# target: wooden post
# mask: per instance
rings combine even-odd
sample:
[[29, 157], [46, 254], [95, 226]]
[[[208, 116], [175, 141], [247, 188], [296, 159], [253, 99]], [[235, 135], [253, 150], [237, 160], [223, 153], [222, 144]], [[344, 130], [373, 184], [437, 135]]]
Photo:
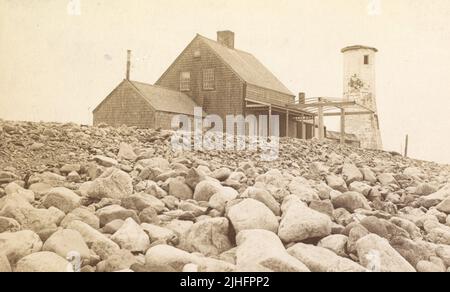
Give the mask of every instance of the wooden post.
[[269, 109], [268, 124], [268, 137], [271, 137], [272, 126], [271, 123], [272, 110], [272, 106], [270, 105], [269, 104]]
[[305, 131], [304, 126], [304, 116], [302, 113], [300, 117], [301, 118], [300, 125], [301, 136], [298, 138], [305, 139], [306, 139]]
[[312, 130], [312, 138], [315, 138], [316, 136], [316, 119], [314, 115], [313, 119]]
[[289, 110], [287, 110], [286, 113], [286, 137], [289, 137]]
[[405, 143], [405, 147], [404, 156], [407, 157], [408, 157], [408, 147], [409, 139], [409, 135], [406, 135]]
[[343, 108], [341, 109], [340, 124], [340, 144], [343, 145], [345, 144], [345, 109]]
[[318, 109], [318, 128], [319, 126], [318, 133], [319, 139], [324, 139], [324, 122], [323, 117], [324, 119], [323, 112], [323, 106], [319, 106]]

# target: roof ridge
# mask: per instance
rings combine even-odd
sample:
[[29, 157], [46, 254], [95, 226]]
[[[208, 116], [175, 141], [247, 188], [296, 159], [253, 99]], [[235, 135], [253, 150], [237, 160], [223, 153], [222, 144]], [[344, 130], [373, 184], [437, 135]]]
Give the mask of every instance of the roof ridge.
[[180, 91], [169, 88], [159, 85], [152, 84], [138, 81], [130, 80], [128, 80], [132, 83], [137, 83], [149, 86], [155, 87], [169, 91], [183, 95], [187, 96], [186, 94]]
[[202, 38], [206, 39], [207, 40], [215, 43], [227, 49], [232, 50], [243, 53], [253, 56], [254, 55], [250, 53], [246, 51], [245, 51], [235, 48], [230, 48], [222, 44], [217, 41], [210, 38], [204, 36], [200, 34], [196, 34]]

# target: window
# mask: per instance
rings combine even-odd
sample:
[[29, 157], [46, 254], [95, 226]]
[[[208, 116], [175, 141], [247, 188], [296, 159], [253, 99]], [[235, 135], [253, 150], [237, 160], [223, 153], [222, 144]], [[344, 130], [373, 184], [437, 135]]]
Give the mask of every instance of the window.
[[180, 77], [180, 91], [190, 91], [190, 72], [181, 72]]
[[369, 55], [365, 55], [364, 58], [364, 65], [369, 65]]
[[215, 74], [214, 69], [204, 69], [203, 72], [203, 89], [206, 90], [214, 90], [215, 88]]

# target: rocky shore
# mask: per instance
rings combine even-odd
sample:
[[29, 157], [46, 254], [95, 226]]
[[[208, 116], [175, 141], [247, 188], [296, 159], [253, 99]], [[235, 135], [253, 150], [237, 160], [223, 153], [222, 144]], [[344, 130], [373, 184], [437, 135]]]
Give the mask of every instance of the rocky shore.
[[220, 271], [355, 272], [363, 271], [450, 272], [450, 166], [405, 158], [396, 153], [359, 149], [316, 140], [280, 139], [280, 159], [270, 162], [261, 161], [259, 151], [213, 151], [173, 152], [170, 144], [172, 132], [129, 128], [93, 127], [69, 124], [0, 121], [0, 271], [72, 271], [95, 272], [130, 271], [172, 271], [207, 272]]

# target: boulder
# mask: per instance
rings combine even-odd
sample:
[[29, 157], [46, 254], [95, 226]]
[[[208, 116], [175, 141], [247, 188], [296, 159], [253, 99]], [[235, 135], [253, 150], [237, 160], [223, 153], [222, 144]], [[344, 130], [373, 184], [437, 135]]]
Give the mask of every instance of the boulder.
[[8, 258], [9, 262], [13, 265], [17, 263], [23, 257], [36, 252], [40, 251], [42, 247], [42, 242], [37, 234], [29, 230], [20, 231], [12, 233], [6, 232], [0, 234], [0, 251]]
[[364, 167], [360, 170], [363, 175], [364, 181], [366, 181], [372, 184], [373, 184], [377, 182], [377, 179], [374, 173], [371, 169], [367, 167]]
[[397, 182], [395, 178], [392, 174], [386, 173], [381, 173], [383, 174], [379, 174], [377, 178], [381, 185], [384, 186], [388, 186], [393, 184], [397, 184]]
[[427, 261], [420, 261], [416, 266], [417, 272], [426, 273], [434, 273], [445, 272], [445, 269], [431, 262]]
[[20, 230], [21, 228], [20, 224], [14, 219], [6, 217], [0, 217], [0, 233], [7, 232], [16, 232]]
[[164, 210], [164, 205], [160, 200], [153, 196], [145, 193], [138, 193], [122, 199], [121, 204], [123, 208], [139, 211], [139, 212], [145, 209], [150, 207], [154, 209], [155, 211], [157, 210], [160, 212]]
[[335, 190], [342, 192], [347, 192], [348, 190], [346, 183], [343, 178], [333, 174], [331, 175], [327, 175], [326, 177], [326, 181], [329, 187], [330, 187]]
[[318, 194], [309, 184], [307, 180], [301, 177], [294, 177], [290, 183], [289, 182], [288, 188], [291, 194], [296, 196], [303, 201], [308, 203], [314, 200], [319, 200], [320, 198]]
[[354, 211], [358, 209], [362, 209], [371, 210], [371, 208], [367, 200], [362, 194], [355, 192], [347, 192], [334, 198], [332, 198], [332, 203], [335, 209], [336, 208], [343, 208], [353, 213]]
[[220, 190], [210, 197], [208, 204], [208, 206], [219, 211], [219, 212], [223, 213], [228, 202], [229, 202], [235, 199], [239, 196], [238, 192], [232, 188], [228, 187], [222, 187]]
[[130, 176], [126, 173], [118, 169], [114, 168], [109, 168], [101, 175], [97, 178], [91, 183], [87, 192], [88, 196], [95, 199], [109, 198], [116, 199], [123, 199], [123, 198], [131, 195], [133, 191], [132, 180]]
[[49, 236], [57, 230], [56, 222], [59, 219], [55, 217], [53, 212], [46, 209], [39, 209], [35, 208], [30, 205], [17, 204], [11, 203], [13, 204], [8, 203], [0, 212], [0, 216], [12, 218], [16, 220], [20, 225], [22, 229], [26, 229], [31, 230], [35, 232], [40, 236], [42, 240], [46, 240]]
[[26, 256], [19, 261], [16, 266], [15, 272], [72, 272], [73, 270], [72, 266], [67, 260], [60, 256], [55, 253], [51, 252], [43, 251], [44, 252], [39, 252]]
[[191, 247], [191, 251], [196, 251], [201, 253], [207, 256], [218, 255], [232, 248], [232, 245], [228, 237], [229, 229], [229, 223], [227, 219], [222, 217], [223, 218], [217, 218], [207, 219], [200, 221], [196, 223], [191, 227], [187, 236], [187, 241]]
[[101, 262], [97, 265], [97, 271], [100, 272], [116, 272], [128, 269], [130, 269], [137, 261], [136, 259], [131, 252], [127, 250], [121, 249], [114, 254], [109, 257], [105, 260]]
[[357, 192], [364, 195], [366, 197], [368, 197], [372, 189], [372, 187], [368, 185], [363, 182], [357, 181], [350, 183], [349, 190], [352, 191]]
[[243, 230], [252, 229], [263, 229], [268, 230], [273, 232], [277, 232], [279, 223], [277, 218], [271, 210], [267, 206], [260, 202], [256, 200], [252, 199], [245, 199], [240, 202], [230, 207], [227, 213], [227, 216], [231, 222], [236, 232], [236, 234]]
[[145, 264], [147, 271], [164, 271], [181, 272], [184, 266], [191, 263], [196, 263], [197, 257], [183, 250], [167, 245], [157, 245], [148, 249], [148, 250], [145, 256]]
[[215, 181], [207, 180], [205, 180], [200, 182], [196, 185], [193, 197], [194, 200], [199, 201], [209, 201], [211, 197], [215, 194], [220, 192], [222, 190], [223, 186], [219, 183]]
[[298, 243], [291, 247], [287, 250], [289, 254], [296, 258], [303, 263], [313, 272], [364, 272], [365, 268], [354, 262], [346, 258], [338, 256], [333, 252], [327, 249], [322, 247], [318, 247], [301, 243]]
[[414, 267], [410, 264], [391, 246], [387, 240], [382, 238], [375, 234], [369, 234], [360, 239], [356, 243], [356, 248], [360, 263], [365, 267], [370, 266], [371, 262], [368, 256], [371, 251], [375, 251], [379, 258], [374, 260], [379, 261], [379, 267], [380, 271], [385, 272], [415, 272]]
[[348, 240], [348, 237], [342, 234], [334, 234], [328, 236], [324, 238], [319, 241], [318, 246], [319, 247], [325, 248], [332, 251], [339, 256], [343, 257], [347, 257], [347, 250], [346, 248]]
[[140, 212], [139, 217], [140, 222], [142, 223], [159, 224], [160, 222], [160, 220], [158, 216], [156, 211], [151, 207], [148, 207], [146, 208]]
[[297, 242], [312, 238], [322, 238], [331, 234], [331, 229], [332, 223], [330, 217], [326, 215], [309, 208], [296, 197], [289, 196], [284, 200], [282, 207], [283, 214], [278, 231], [278, 235], [282, 241], [286, 243]]
[[5, 254], [0, 252], [0, 273], [8, 272], [12, 272], [10, 264], [8, 259]]
[[110, 256], [116, 253], [121, 248], [117, 244], [104, 235], [87, 224], [80, 221], [74, 220], [68, 224], [67, 229], [71, 229], [75, 230], [79, 232], [90, 249], [96, 253], [101, 259], [105, 260]]
[[271, 194], [267, 191], [261, 188], [249, 187], [249, 189], [248, 187], [242, 196], [242, 197], [246, 197], [254, 199], [263, 203], [277, 216], [281, 215], [280, 205]]
[[96, 215], [97, 215], [100, 221], [100, 225], [101, 227], [112, 221], [117, 219], [121, 219], [124, 220], [128, 218], [132, 218], [136, 221], [139, 221], [138, 217], [135, 211], [126, 209], [118, 205], [111, 205], [100, 209], [96, 211]]
[[83, 222], [95, 229], [99, 229], [100, 227], [100, 221], [98, 217], [94, 214], [94, 212], [85, 207], [81, 207], [73, 210], [68, 214], [65, 216], [61, 223], [60, 222], [61, 227], [66, 228], [67, 226], [71, 221], [78, 220]]
[[132, 218], [128, 218], [122, 226], [117, 232], [112, 235], [111, 239], [119, 245], [123, 249], [129, 250], [133, 252], [145, 253], [150, 246], [150, 241], [148, 236], [143, 230]]
[[436, 206], [436, 209], [441, 212], [448, 214], [450, 214], [450, 197], [448, 197], [445, 199], [440, 203]]
[[273, 233], [269, 231], [260, 229], [258, 230], [245, 230], [239, 233], [236, 238], [237, 247], [236, 254], [236, 267], [238, 272], [308, 272], [309, 270], [303, 263], [290, 255], [289, 255], [279, 238]]
[[142, 222], [141, 227], [148, 236], [151, 242], [158, 242], [162, 244], [175, 245], [179, 244], [178, 243], [178, 236], [173, 230], [155, 225], [153, 224], [143, 223]]
[[90, 259], [90, 251], [88, 247], [83, 238], [79, 232], [71, 229], [64, 229], [56, 232], [49, 237], [44, 244], [42, 248], [43, 251], [49, 251], [55, 253], [64, 258], [67, 258], [69, 252], [76, 252], [80, 255], [82, 259]]
[[123, 143], [120, 143], [118, 155], [117, 154], [118, 159], [128, 160], [131, 161], [135, 161], [137, 158], [137, 156], [134, 151], [132, 146], [126, 143], [122, 142]]
[[348, 185], [356, 181], [362, 181], [363, 179], [363, 175], [359, 169], [353, 164], [347, 163], [343, 164], [342, 173], [343, 178], [347, 184]]
[[75, 193], [73, 191], [63, 187], [58, 187], [50, 190], [48, 194], [45, 197], [43, 204], [47, 209], [52, 206], [57, 208], [67, 214], [73, 210], [81, 206], [81, 198]]
[[125, 221], [121, 219], [116, 219], [106, 224], [100, 231], [103, 233], [109, 234], [113, 234], [117, 232], [123, 225]]
[[193, 197], [193, 192], [189, 186], [185, 182], [184, 178], [180, 177], [176, 178], [173, 178], [169, 179], [169, 195], [176, 197], [182, 200], [186, 200], [194, 198]]

